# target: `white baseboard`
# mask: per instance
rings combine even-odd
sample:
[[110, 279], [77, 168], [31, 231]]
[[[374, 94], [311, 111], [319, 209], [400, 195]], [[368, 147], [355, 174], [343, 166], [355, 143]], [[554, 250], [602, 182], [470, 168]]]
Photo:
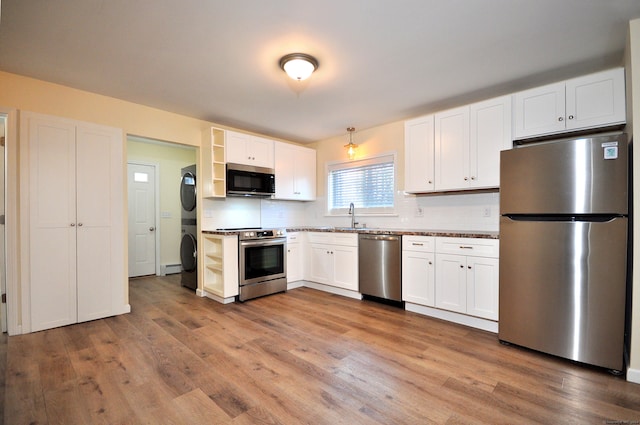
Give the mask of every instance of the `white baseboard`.
[[626, 380], [633, 383], [640, 384], [640, 370], [638, 369], [628, 368], [627, 371], [626, 376]]
[[301, 281], [303, 286], [319, 290], [326, 292], [351, 298], [361, 300], [363, 296], [358, 292], [341, 288], [331, 286], [314, 282], [306, 281]]
[[235, 302], [235, 297], [230, 297], [224, 298], [214, 294], [198, 289], [197, 291], [196, 289], [196, 294], [201, 297], [206, 297], [222, 304], [227, 304]]
[[304, 281], [300, 280], [299, 281], [289, 282], [287, 284], [287, 290], [289, 290], [304, 287]]
[[160, 274], [161, 276], [165, 276], [171, 274], [176, 274], [181, 273], [181, 265], [179, 264], [164, 264], [166, 265], [161, 265], [160, 270]]
[[498, 333], [498, 322], [479, 318], [458, 313], [438, 309], [411, 303], [405, 302], [405, 310], [448, 321], [483, 330], [494, 333]]

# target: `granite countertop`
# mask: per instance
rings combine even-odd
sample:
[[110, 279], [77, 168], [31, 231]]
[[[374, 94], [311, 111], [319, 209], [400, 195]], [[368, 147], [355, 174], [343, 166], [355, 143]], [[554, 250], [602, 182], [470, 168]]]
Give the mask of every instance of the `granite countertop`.
[[[450, 237], [470, 238], [493, 239], [499, 239], [499, 232], [479, 231], [441, 230], [411, 229], [363, 228], [333, 227], [329, 226], [299, 226], [287, 228], [287, 232], [325, 232], [348, 233], [381, 234], [388, 234], [408, 236], [427, 236]], [[228, 230], [203, 230], [202, 233], [220, 235], [235, 235], [239, 234], [239, 230], [226, 231]]]

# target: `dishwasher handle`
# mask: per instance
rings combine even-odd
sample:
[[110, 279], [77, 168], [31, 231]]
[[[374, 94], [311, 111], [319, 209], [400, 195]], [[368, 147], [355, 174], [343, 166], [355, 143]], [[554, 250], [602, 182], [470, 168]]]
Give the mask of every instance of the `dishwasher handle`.
[[361, 234], [359, 239], [368, 240], [372, 240], [393, 241], [398, 241], [400, 238], [400, 236], [394, 235], [367, 235]]

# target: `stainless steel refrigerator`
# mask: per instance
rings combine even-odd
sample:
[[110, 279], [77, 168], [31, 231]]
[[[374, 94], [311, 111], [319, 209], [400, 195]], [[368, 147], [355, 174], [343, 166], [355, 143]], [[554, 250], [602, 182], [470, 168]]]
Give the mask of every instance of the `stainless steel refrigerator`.
[[525, 145], [501, 153], [500, 203], [499, 340], [569, 359], [618, 371], [623, 371], [625, 304], [627, 272], [628, 194], [628, 145], [624, 133]]

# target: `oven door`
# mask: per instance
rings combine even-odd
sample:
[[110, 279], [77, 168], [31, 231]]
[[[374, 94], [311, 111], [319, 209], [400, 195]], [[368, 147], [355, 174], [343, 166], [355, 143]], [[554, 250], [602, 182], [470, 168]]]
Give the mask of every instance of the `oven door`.
[[286, 278], [286, 238], [275, 238], [275, 239], [239, 241], [239, 280], [241, 286], [280, 278]]

